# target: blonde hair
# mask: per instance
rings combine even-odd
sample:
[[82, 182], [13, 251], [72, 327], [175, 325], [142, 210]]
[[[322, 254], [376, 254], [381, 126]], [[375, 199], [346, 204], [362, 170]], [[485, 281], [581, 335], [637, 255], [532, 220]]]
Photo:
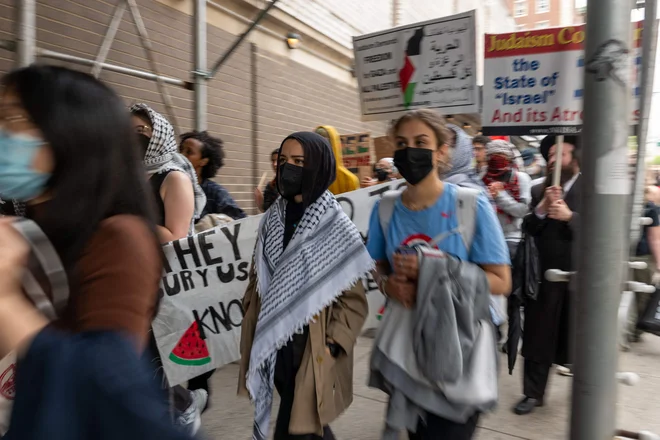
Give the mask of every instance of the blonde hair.
[[439, 147], [447, 143], [450, 137], [449, 129], [447, 128], [445, 119], [438, 113], [429, 109], [420, 109], [416, 110], [410, 111], [393, 122], [389, 131], [389, 137], [394, 141], [402, 125], [411, 121], [419, 121], [423, 123], [433, 131], [437, 140], [437, 146]]

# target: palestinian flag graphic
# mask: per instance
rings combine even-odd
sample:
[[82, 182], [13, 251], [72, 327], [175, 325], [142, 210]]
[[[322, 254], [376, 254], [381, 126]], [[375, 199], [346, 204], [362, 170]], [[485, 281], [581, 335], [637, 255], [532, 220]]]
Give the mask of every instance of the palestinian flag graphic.
[[416, 82], [410, 82], [413, 78], [416, 69], [415, 65], [421, 53], [421, 43], [424, 36], [424, 28], [418, 28], [413, 35], [408, 41], [405, 53], [404, 64], [399, 73], [399, 77], [402, 90], [404, 97], [404, 103], [406, 110], [413, 101], [416, 84]]
[[386, 305], [383, 305], [379, 310], [376, 316], [378, 321], [381, 321], [383, 316], [385, 312]]

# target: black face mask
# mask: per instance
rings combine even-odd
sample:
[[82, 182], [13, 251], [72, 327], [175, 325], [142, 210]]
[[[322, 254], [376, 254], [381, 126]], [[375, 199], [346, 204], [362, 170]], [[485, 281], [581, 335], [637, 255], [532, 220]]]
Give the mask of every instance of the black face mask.
[[416, 185], [432, 172], [434, 168], [433, 159], [433, 151], [428, 149], [408, 147], [404, 149], [396, 151], [394, 155], [394, 164], [404, 179], [412, 185]]
[[376, 175], [379, 182], [383, 182], [389, 179], [389, 176], [390, 174], [387, 170], [383, 169], [377, 169], [376, 171]]
[[149, 145], [151, 140], [151, 138], [146, 136], [142, 134], [138, 134], [137, 136], [139, 145], [140, 145], [142, 156], [143, 157], [145, 156]]
[[282, 164], [279, 169], [279, 176], [278, 189], [283, 198], [290, 201], [293, 201], [294, 197], [302, 194], [302, 189], [303, 167], [296, 166], [288, 163]]

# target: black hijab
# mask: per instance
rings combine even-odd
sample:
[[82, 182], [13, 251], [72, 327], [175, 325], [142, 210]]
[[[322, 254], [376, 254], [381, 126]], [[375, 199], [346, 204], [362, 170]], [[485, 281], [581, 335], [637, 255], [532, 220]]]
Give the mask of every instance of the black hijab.
[[[290, 135], [282, 142], [278, 154], [278, 159], [283, 145], [289, 138], [298, 141], [302, 146], [304, 154], [304, 161], [302, 183], [302, 193], [303, 199], [302, 203], [287, 203], [285, 219], [285, 231], [284, 244], [285, 248], [292, 236], [296, 226], [302, 217], [306, 208], [312, 204], [329, 188], [336, 178], [336, 165], [335, 158], [328, 140], [319, 134], [311, 132], [298, 132]], [[279, 191], [279, 166], [275, 182]]]
[[[336, 177], [336, 163], [332, 149], [327, 139], [320, 135], [312, 132], [298, 132], [292, 134], [285, 138], [280, 147], [278, 155], [281, 155], [282, 146], [288, 139], [293, 139], [299, 142], [303, 149], [304, 154], [303, 179], [303, 198], [302, 205], [306, 208], [319, 198], [329, 187], [334, 181]], [[279, 191], [279, 167], [276, 182]]]

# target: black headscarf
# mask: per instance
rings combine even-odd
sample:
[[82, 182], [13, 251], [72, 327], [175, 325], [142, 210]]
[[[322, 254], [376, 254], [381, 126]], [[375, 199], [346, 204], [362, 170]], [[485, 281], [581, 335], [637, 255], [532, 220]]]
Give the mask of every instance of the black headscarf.
[[[312, 132], [298, 132], [292, 134], [285, 138], [280, 147], [278, 155], [281, 154], [282, 146], [287, 140], [292, 139], [297, 140], [302, 146], [304, 153], [303, 180], [303, 200], [302, 205], [306, 208], [319, 198], [330, 186], [334, 181], [336, 177], [336, 163], [332, 149], [327, 139], [320, 135]], [[279, 190], [279, 167], [276, 182]]]
[[[287, 203], [287, 209], [285, 219], [285, 233], [284, 242], [285, 248], [293, 234], [296, 224], [302, 217], [306, 208], [316, 201], [330, 186], [336, 178], [336, 162], [331, 146], [326, 138], [316, 133], [310, 132], [298, 132], [290, 135], [282, 142], [278, 154], [278, 158], [281, 153], [283, 144], [289, 139], [293, 139], [299, 142], [303, 148], [304, 158], [302, 185], [302, 193], [303, 199], [302, 203]], [[279, 166], [275, 182], [279, 190]]]

